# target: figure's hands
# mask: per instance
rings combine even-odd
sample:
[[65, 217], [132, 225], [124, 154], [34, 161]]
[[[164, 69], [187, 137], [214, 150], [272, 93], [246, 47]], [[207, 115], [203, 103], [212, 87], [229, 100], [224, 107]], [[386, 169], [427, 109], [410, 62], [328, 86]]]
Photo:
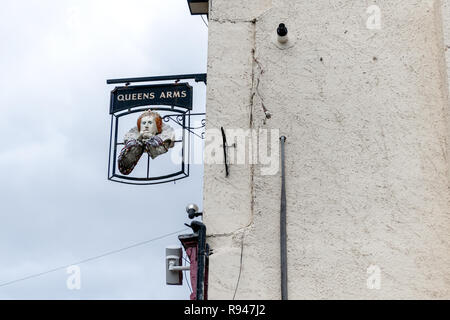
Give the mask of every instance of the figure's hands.
[[164, 141], [163, 144], [166, 150], [168, 150], [172, 144], [172, 140], [168, 139]]
[[118, 157], [118, 166], [119, 170], [122, 174], [127, 175], [131, 173], [138, 162], [144, 151], [144, 145], [139, 140], [131, 139], [125, 143], [125, 145], [121, 151]]
[[141, 133], [140, 133], [137, 139], [137, 140], [144, 141], [145, 141], [152, 138], [148, 133], [144, 132], [143, 132]]
[[151, 138], [147, 140], [147, 144], [151, 145], [153, 147], [157, 147], [162, 145], [163, 143], [163, 142], [161, 138], [157, 136], [155, 136], [151, 137]]
[[138, 146], [143, 147], [144, 145], [142, 141], [138, 139], [131, 139], [127, 141], [126, 140], [125, 147], [131, 147]]

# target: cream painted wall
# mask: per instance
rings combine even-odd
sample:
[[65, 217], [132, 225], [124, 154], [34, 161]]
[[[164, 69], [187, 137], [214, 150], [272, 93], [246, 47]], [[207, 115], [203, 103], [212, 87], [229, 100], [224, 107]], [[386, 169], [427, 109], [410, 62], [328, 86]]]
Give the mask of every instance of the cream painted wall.
[[[315, 299], [450, 298], [450, 233], [448, 140], [448, 92], [444, 42], [450, 46], [449, 1], [428, 0], [339, 1], [259, 0], [250, 1], [228, 0], [212, 0], [210, 4], [207, 102], [207, 145], [213, 137], [212, 131], [223, 126], [228, 133], [233, 129], [276, 129], [287, 138], [286, 152], [287, 188], [289, 295], [290, 299]], [[209, 297], [215, 299], [280, 299], [279, 231], [280, 175], [262, 175], [258, 164], [230, 165], [230, 176], [226, 179], [223, 164], [206, 164], [204, 176], [204, 219], [208, 229], [208, 242], [215, 251], [210, 260], [210, 278]], [[371, 30], [366, 27], [367, 7], [376, 3], [381, 9], [381, 30]], [[280, 49], [275, 40], [275, 29], [283, 21], [289, 29], [290, 44]], [[381, 269], [381, 289], [368, 289], [368, 266], [375, 266]], [[261, 104], [262, 100], [272, 115], [271, 119], [265, 119]], [[245, 149], [245, 145], [237, 143], [236, 152]]]
[[442, 9], [443, 24], [444, 36], [444, 49], [446, 54], [447, 68], [447, 75], [449, 80], [448, 82], [450, 86], [450, 0], [443, 0]]

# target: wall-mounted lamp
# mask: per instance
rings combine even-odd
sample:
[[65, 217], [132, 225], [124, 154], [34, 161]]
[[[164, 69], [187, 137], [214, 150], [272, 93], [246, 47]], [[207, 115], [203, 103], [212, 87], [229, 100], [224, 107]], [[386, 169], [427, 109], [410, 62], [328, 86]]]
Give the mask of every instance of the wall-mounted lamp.
[[194, 219], [195, 217], [202, 216], [203, 214], [202, 212], [198, 212], [199, 210], [198, 206], [195, 204], [190, 204], [186, 206], [186, 211], [188, 214], [189, 219]]
[[209, 0], [187, 0], [191, 15], [201, 15], [205, 14], [208, 15], [209, 5]]

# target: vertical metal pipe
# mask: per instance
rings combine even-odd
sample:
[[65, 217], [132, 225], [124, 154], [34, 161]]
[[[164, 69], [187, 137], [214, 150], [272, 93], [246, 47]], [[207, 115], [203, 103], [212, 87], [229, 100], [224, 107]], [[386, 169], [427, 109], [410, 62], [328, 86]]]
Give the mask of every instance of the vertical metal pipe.
[[281, 300], [288, 300], [287, 275], [287, 249], [286, 212], [286, 199], [285, 176], [285, 143], [286, 139], [285, 135], [280, 137], [281, 145], [281, 197], [280, 220], [280, 245], [281, 267]]
[[206, 227], [203, 223], [196, 221], [200, 227], [198, 231], [198, 260], [197, 258], [198, 263], [197, 278], [197, 288], [196, 300], [204, 300], [204, 286], [205, 276], [206, 244]]
[[205, 259], [205, 263], [204, 282], [204, 289], [203, 296], [204, 300], [208, 300], [208, 296], [209, 274], [209, 262], [210, 248], [208, 244], [206, 244]]
[[224, 160], [225, 167], [226, 173], [226, 177], [230, 176], [229, 175], [228, 163], [227, 158], [227, 144], [225, 132], [222, 126], [221, 128], [222, 136], [223, 140], [223, 144]]

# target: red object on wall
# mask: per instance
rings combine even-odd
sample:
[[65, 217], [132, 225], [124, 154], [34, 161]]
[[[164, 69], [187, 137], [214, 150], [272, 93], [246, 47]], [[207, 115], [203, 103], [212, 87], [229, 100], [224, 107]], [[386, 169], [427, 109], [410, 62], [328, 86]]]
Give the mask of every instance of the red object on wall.
[[[197, 283], [197, 279], [198, 263], [197, 259], [198, 245], [198, 236], [195, 234], [190, 234], [186, 235], [181, 235], [178, 237], [184, 248], [189, 259], [190, 263], [190, 277], [192, 292], [190, 296], [190, 300], [196, 300], [197, 286], [196, 288]], [[205, 281], [205, 283], [205, 289], [207, 286]]]

